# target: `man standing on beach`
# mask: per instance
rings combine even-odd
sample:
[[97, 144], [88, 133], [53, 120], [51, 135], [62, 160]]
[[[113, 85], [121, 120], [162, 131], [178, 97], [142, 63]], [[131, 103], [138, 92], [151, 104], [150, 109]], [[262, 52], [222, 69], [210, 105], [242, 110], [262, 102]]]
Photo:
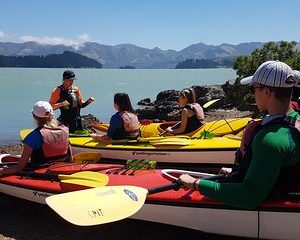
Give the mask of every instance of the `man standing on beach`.
[[234, 168], [232, 172], [227, 174], [219, 179], [214, 181], [202, 179], [196, 179], [188, 175], [183, 175], [178, 179], [185, 187], [198, 190], [204, 195], [223, 202], [230, 205], [242, 208], [254, 209], [269, 196], [274, 196], [279, 197], [285, 194], [289, 188], [298, 183], [300, 174], [300, 139], [298, 130], [293, 125], [297, 119], [300, 119], [300, 115], [291, 108], [290, 103], [293, 88], [295, 84], [294, 74], [291, 68], [287, 64], [277, 61], [268, 61], [260, 65], [253, 76], [241, 80], [242, 85], [252, 83], [252, 88], [258, 108], [269, 112], [262, 120], [261, 124], [253, 131], [251, 140], [244, 153], [239, 160], [239, 165]]
[[84, 108], [91, 103], [95, 101], [95, 98], [91, 97], [88, 100], [84, 101], [79, 88], [72, 85], [75, 79], [75, 73], [70, 70], [66, 70], [63, 74], [63, 83], [55, 88], [52, 93], [49, 101], [55, 111], [59, 107], [61, 114], [58, 119], [60, 122], [69, 127], [69, 133], [73, 133], [77, 130], [83, 130], [83, 125], [81, 120], [80, 111], [81, 108]]

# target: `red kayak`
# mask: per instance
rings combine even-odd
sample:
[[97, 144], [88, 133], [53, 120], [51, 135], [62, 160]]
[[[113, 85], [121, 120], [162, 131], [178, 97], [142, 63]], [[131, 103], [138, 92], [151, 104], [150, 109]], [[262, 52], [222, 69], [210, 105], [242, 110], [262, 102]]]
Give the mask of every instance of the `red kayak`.
[[[180, 188], [178, 191], [170, 190], [148, 195], [145, 203], [140, 210], [131, 217], [133, 218], [169, 224], [198, 230], [206, 232], [221, 234], [255, 238], [274, 239], [298, 239], [300, 235], [300, 228], [298, 227], [300, 220], [300, 200], [295, 200], [271, 201], [263, 203], [257, 210], [246, 210], [230, 207], [201, 195], [198, 191], [187, 190]], [[143, 189], [147, 189], [158, 186], [172, 183], [180, 174], [187, 173], [196, 176], [201, 176], [202, 173], [183, 171], [185, 170], [160, 170], [156, 169], [152, 170], [138, 170], [134, 168], [128, 170], [124, 165], [104, 164], [56, 164], [33, 172], [42, 174], [37, 176], [30, 173], [20, 175], [6, 176], [0, 178], [0, 191], [6, 194], [36, 202], [46, 204], [45, 199], [52, 195], [63, 196], [68, 192], [76, 193], [75, 191], [84, 193], [84, 189], [104, 191], [106, 189], [110, 191], [118, 186], [126, 192], [128, 188], [133, 194], [135, 190], [129, 186], [137, 186]], [[44, 179], [40, 176], [51, 174], [60, 177], [66, 175], [73, 181], [72, 176], [77, 173], [85, 173], [81, 171], [91, 171], [107, 175], [109, 179], [107, 186], [99, 188], [92, 188], [82, 185], [78, 179], [70, 183], [64, 181], [60, 179]], [[85, 198], [86, 204], [89, 208], [89, 199]]]

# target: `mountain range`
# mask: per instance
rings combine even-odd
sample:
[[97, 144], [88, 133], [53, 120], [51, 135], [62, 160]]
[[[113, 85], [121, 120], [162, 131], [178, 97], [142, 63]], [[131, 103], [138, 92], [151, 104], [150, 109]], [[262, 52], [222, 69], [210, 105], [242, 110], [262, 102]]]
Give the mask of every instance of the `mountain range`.
[[174, 68], [178, 63], [188, 59], [203, 59], [226, 58], [232, 59], [232, 57], [243, 55], [249, 55], [254, 49], [262, 47], [264, 43], [262, 42], [254, 42], [242, 43], [235, 45], [225, 43], [218, 46], [203, 44], [205, 43], [199, 43], [191, 45], [179, 51], [168, 49], [170, 50], [163, 50], [157, 47], [152, 49], [145, 48], [130, 44], [121, 44], [113, 46], [100, 44], [95, 42], [86, 42], [79, 47], [75, 47], [62, 45], [43, 45], [36, 42], [13, 43], [11, 42], [0, 42], [0, 55], [9, 56], [22, 56], [35, 55], [39, 56], [53, 54], [61, 54], [65, 51], [71, 51], [96, 60], [102, 64], [104, 68], [119, 68], [123, 66], [131, 66], [137, 68], [148, 68], [152, 69], [157, 68]]

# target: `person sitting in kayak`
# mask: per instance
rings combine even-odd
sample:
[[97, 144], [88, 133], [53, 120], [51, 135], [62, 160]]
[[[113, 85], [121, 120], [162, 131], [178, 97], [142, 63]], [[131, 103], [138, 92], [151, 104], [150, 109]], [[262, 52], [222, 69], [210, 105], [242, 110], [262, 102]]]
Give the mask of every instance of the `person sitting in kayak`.
[[75, 79], [75, 73], [70, 70], [66, 70], [63, 74], [63, 83], [55, 88], [52, 92], [51, 96], [49, 101], [53, 108], [55, 110], [59, 108], [61, 114], [58, 119], [61, 123], [69, 127], [69, 133], [73, 133], [77, 130], [82, 130], [84, 129], [81, 118], [80, 113], [81, 108], [85, 108], [87, 106], [91, 103], [95, 101], [95, 98], [91, 97], [88, 100], [84, 101], [81, 92], [79, 88], [72, 85]]
[[18, 164], [8, 168], [0, 168], [0, 175], [7, 175], [14, 174], [19, 172], [26, 167], [33, 168], [37, 168], [43, 165], [48, 164], [54, 162], [72, 162], [72, 154], [71, 147], [69, 143], [68, 138], [69, 132], [67, 127], [58, 123], [58, 121], [54, 119], [53, 109], [49, 103], [45, 101], [39, 101], [35, 103], [31, 112], [38, 128], [35, 129], [26, 136], [23, 142], [24, 146], [22, 154]]
[[251, 82], [257, 106], [261, 110], [265, 110], [269, 113], [264, 117], [260, 123], [252, 123], [251, 129], [247, 127], [249, 132], [252, 136], [248, 141], [244, 140], [243, 143], [248, 143], [244, 150], [236, 160], [236, 164], [230, 173], [211, 179], [196, 179], [188, 175], [184, 175], [180, 176], [179, 181], [187, 188], [199, 190], [203, 195], [223, 202], [230, 205], [241, 208], [254, 209], [262, 202], [269, 197], [278, 198], [286, 196], [288, 190], [299, 182], [300, 174], [300, 148], [299, 125], [300, 114], [292, 109], [290, 103], [293, 88], [296, 82], [294, 74], [292, 70], [287, 64], [277, 61], [267, 61], [260, 65], [253, 76], [241, 80], [241, 84], [247, 84]]
[[125, 139], [137, 139], [140, 135], [139, 125], [140, 125], [137, 115], [132, 107], [130, 99], [127, 93], [116, 93], [114, 96], [114, 107], [117, 112], [111, 117], [110, 122], [107, 133], [108, 134], [104, 136], [100, 136], [96, 134], [91, 134], [92, 138], [97, 141], [105, 141]]
[[177, 126], [169, 127], [165, 130], [167, 133], [176, 134], [181, 134], [188, 133], [192, 132], [196, 130], [202, 125], [204, 124], [204, 113], [202, 107], [196, 102], [195, 93], [193, 88], [188, 88], [190, 89], [183, 89], [179, 94], [179, 105], [184, 107], [183, 108], [181, 115], [181, 117], [180, 126]]

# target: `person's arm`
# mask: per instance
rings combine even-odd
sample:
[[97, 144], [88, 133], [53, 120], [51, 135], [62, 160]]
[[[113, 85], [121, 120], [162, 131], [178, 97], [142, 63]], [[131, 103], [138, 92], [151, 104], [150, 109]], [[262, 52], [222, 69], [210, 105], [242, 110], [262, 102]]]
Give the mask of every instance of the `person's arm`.
[[278, 145], [278, 141], [276, 144], [276, 139], [279, 140], [272, 134], [268, 134], [268, 136], [260, 136], [260, 139], [254, 143], [252, 160], [248, 171], [242, 183], [218, 183], [206, 180], [201, 180], [199, 183], [200, 192], [204, 195], [234, 206], [244, 208], [252, 209], [257, 207], [262, 201], [266, 199], [270, 192], [278, 177], [282, 167], [284, 159], [286, 159], [284, 147], [287, 145], [281, 141], [282, 147]]
[[186, 130], [189, 113], [189, 110], [185, 108], [182, 110], [181, 117], [181, 123], [179, 128], [177, 128], [172, 131], [173, 134], [178, 134], [182, 133]]
[[74, 162], [72, 148], [70, 142], [68, 142], [68, 150], [70, 157], [70, 162]]
[[33, 149], [29, 146], [26, 144], [24, 144], [24, 146], [22, 154], [20, 159], [18, 163], [18, 164], [15, 165], [7, 168], [0, 168], [0, 176], [5, 175], [10, 175], [15, 174], [23, 170], [26, 165], [28, 162], [31, 156]]
[[61, 90], [57, 87], [58, 88], [54, 89], [51, 95], [49, 102], [51, 105], [53, 109], [54, 110], [55, 110], [61, 107], [68, 106], [69, 104], [69, 102], [65, 100], [66, 101], [60, 102], [58, 102], [60, 98], [60, 92]]
[[175, 134], [183, 133], [185, 131], [187, 123], [188, 117], [188, 110], [185, 108], [184, 108], [181, 113], [181, 119], [179, 128], [172, 129], [174, 128], [172, 126], [167, 128], [165, 131], [168, 133]]
[[87, 106], [91, 103], [95, 101], [95, 98], [93, 97], [89, 97], [85, 102], [84, 99], [79, 88], [77, 86], [76, 89], [77, 87], [77, 92], [79, 99], [79, 100], [81, 104], [81, 108], [85, 108]]

